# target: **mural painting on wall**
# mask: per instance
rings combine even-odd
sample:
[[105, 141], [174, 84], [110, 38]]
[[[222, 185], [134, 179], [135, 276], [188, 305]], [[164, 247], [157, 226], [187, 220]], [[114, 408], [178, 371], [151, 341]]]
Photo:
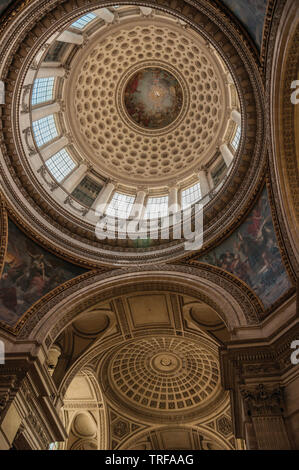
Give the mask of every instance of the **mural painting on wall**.
[[233, 274], [249, 285], [260, 298], [266, 308], [269, 307], [292, 287], [292, 286], [282, 261], [274, 229], [268, 197], [266, 188], [265, 187], [258, 202], [245, 221], [228, 239], [209, 253], [199, 258], [198, 261], [214, 265], [219, 267]]
[[78, 276], [86, 271], [86, 270], [62, 260], [36, 244], [21, 231], [10, 219], [8, 222], [8, 244], [1, 278], [0, 279], [0, 320], [10, 325], [14, 325], [25, 311], [43, 296], [64, 282]]
[[267, 0], [222, 0], [224, 4], [228, 7], [243, 24], [250, 34], [259, 48], [261, 47], [263, 28], [264, 20], [266, 12], [267, 4]]

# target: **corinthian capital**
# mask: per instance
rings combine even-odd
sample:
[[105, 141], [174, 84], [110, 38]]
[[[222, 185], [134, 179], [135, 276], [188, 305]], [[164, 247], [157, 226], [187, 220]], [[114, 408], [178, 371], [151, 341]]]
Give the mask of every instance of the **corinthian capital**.
[[241, 392], [246, 412], [249, 416], [266, 416], [281, 415], [283, 411], [283, 390], [279, 387], [271, 387], [270, 385], [266, 387], [262, 384], [260, 384], [253, 389], [250, 387], [241, 389]]

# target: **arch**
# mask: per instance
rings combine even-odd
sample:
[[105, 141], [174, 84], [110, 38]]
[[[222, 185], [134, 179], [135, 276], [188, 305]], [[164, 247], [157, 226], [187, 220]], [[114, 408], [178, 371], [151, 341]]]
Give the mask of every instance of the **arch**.
[[[235, 166], [218, 193], [206, 206], [205, 240], [209, 242], [232, 230], [236, 224], [236, 220], [244, 215], [261, 184], [266, 155], [263, 134], [263, 85], [253, 44], [243, 34], [237, 23], [232, 21], [227, 26], [227, 18], [220, 5], [210, 4], [204, 1], [197, 2], [196, 6], [184, 1], [175, 3], [165, 0], [162, 5], [148, 0], [142, 3], [172, 14], [203, 36], [219, 53], [234, 78], [239, 93], [242, 112], [242, 135]], [[27, 197], [28, 188], [32, 181], [31, 174], [22, 174], [23, 192], [21, 197], [18, 186], [18, 175], [12, 181], [9, 164], [15, 167], [17, 173], [18, 169], [17, 163], [21, 158], [27, 169], [25, 152], [23, 152], [20, 132], [16, 131], [15, 139], [8, 143], [3, 155], [4, 164], [3, 175], [5, 196], [16, 213], [19, 223], [27, 228], [34, 238], [38, 238], [51, 250], [66, 257], [70, 260], [95, 266], [112, 263], [117, 265], [133, 263], [137, 265], [142, 262], [151, 263], [155, 260], [176, 259], [184, 254], [183, 243], [171, 243], [152, 250], [135, 250], [127, 246], [106, 245], [95, 242], [90, 226], [80, 217], [68, 217], [64, 210], [52, 203], [48, 206], [48, 197], [42, 185], [37, 186], [38, 190]], [[18, 96], [26, 73], [37, 53], [42, 57], [44, 44], [61, 28], [76, 19], [78, 15], [87, 13], [95, 7], [113, 5], [111, 1], [89, 2], [87, 6], [83, 1], [71, 2], [67, 11], [61, 6], [56, 10], [56, 2], [50, 0], [45, 11], [37, 1], [22, 9], [24, 29], [20, 38], [17, 26], [14, 41], [6, 47], [8, 38], [5, 36], [0, 54], [6, 74], [5, 79], [14, 83], [13, 100], [7, 104], [13, 108], [13, 120], [17, 119], [19, 108]], [[32, 41], [29, 31], [36, 16], [36, 27], [41, 28], [41, 33], [28, 52], [24, 50], [17, 53], [12, 63], [6, 60], [12, 46], [16, 51], [19, 46], [26, 48], [26, 41]], [[39, 22], [43, 16], [52, 16], [48, 30]], [[5, 115], [3, 129], [10, 133], [11, 129], [15, 130]], [[19, 56], [22, 52], [23, 67], [19, 69]], [[41, 193], [45, 204], [42, 211], [40, 205]], [[246, 105], [250, 101], [250, 112]], [[140, 1], [129, 3], [139, 5]], [[12, 79], [17, 73], [17, 80]], [[51, 21], [54, 15], [56, 22]]]
[[[68, 437], [63, 446], [66, 449], [77, 449], [84, 448], [85, 444], [91, 448], [96, 445], [96, 449], [106, 449], [108, 444], [108, 433], [106, 407], [100, 386], [94, 375], [93, 371], [87, 367], [73, 378], [66, 392], [64, 405], [62, 406], [61, 410]], [[80, 409], [77, 410], [76, 403], [80, 399]]]
[[299, 36], [299, 12], [297, 3], [290, 0], [277, 6], [277, 12], [274, 16], [273, 29], [273, 39], [270, 45], [268, 63], [272, 65], [267, 70], [267, 81], [270, 85], [267, 90], [267, 111], [269, 118], [269, 126], [270, 166], [273, 188], [275, 199], [279, 202], [276, 206], [278, 213], [282, 235], [293, 269], [298, 272], [299, 268], [299, 238], [298, 223], [299, 219], [298, 202], [298, 179], [299, 143], [296, 131], [299, 125], [299, 105], [292, 102], [291, 95], [295, 93], [298, 87], [292, 89], [292, 83], [299, 80], [298, 68], [299, 64], [299, 54], [298, 50]]
[[[193, 443], [197, 443], [201, 445], [200, 450], [209, 450], [211, 445], [213, 444], [217, 450], [232, 450], [232, 447], [226, 440], [213, 430], [209, 430], [201, 426], [172, 426], [171, 428], [166, 426], [159, 427], [155, 427], [138, 432], [121, 443], [117, 449], [119, 450], [134, 449], [134, 445], [136, 442], [144, 443], [144, 449], [140, 448], [139, 450], [170, 450], [170, 448], [168, 447], [164, 449], [153, 449], [149, 447], [150, 437], [151, 434], [160, 435], [164, 433], [167, 434], [171, 429], [171, 433], [175, 434], [176, 433], [197, 434], [200, 439], [194, 439]], [[191, 447], [190, 448], [186, 448], [183, 450], [196, 450], [196, 448]], [[175, 450], [172, 446], [171, 450]], [[159, 441], [159, 438], [154, 440]], [[179, 450], [182, 450], [181, 446]]]
[[25, 337], [45, 343], [47, 349], [62, 330], [76, 318], [80, 313], [98, 302], [141, 288], [145, 291], [149, 288], [165, 289], [192, 296], [206, 303], [215, 310], [231, 332], [236, 328], [259, 323], [262, 308], [260, 302], [254, 294], [241, 282], [237, 283], [235, 278], [219, 269], [205, 266], [196, 267], [176, 265], [152, 266], [120, 269], [104, 273], [91, 273], [86, 279], [85, 275], [80, 283], [71, 282], [69, 288], [57, 289], [58, 294], [47, 301], [40, 300], [28, 313], [28, 318], [22, 320], [22, 327], [19, 333], [20, 338]]

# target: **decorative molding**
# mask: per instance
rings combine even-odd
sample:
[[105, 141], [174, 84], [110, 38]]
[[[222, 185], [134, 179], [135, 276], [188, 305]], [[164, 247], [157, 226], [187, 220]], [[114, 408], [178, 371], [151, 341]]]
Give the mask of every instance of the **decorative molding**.
[[[285, 12], [287, 0], [280, 0], [275, 2], [271, 26], [267, 48], [267, 58], [265, 65], [266, 82], [267, 84], [265, 98], [265, 109], [267, 120], [266, 134], [268, 138], [269, 156], [269, 166], [271, 178], [271, 192], [273, 195], [279, 228], [288, 259], [288, 263], [292, 267], [292, 271], [298, 276], [299, 270], [299, 262], [294, 253], [290, 240], [289, 234], [284, 216], [283, 209], [284, 204], [281, 198], [281, 191], [279, 185], [282, 176], [277, 167], [277, 160], [280, 154], [285, 161], [286, 173], [287, 171], [286, 180], [292, 181], [290, 196], [295, 202], [295, 207], [298, 207], [299, 201], [298, 191], [295, 190], [298, 186], [298, 174], [296, 179], [296, 174], [293, 170], [297, 165], [294, 159], [296, 159], [296, 150], [294, 146], [294, 107], [290, 101], [290, 96], [291, 92], [290, 85], [291, 79], [296, 79], [296, 60], [298, 63], [298, 42], [294, 42], [290, 51], [291, 55], [286, 60], [285, 76], [287, 79], [282, 82], [279, 77], [279, 88], [284, 83], [284, 90], [282, 96], [282, 114], [280, 118], [284, 127], [284, 131], [282, 135], [284, 142], [283, 149], [279, 149], [279, 144], [276, 149], [272, 142], [275, 137], [273, 133], [277, 126], [273, 124], [272, 108], [273, 96], [273, 82], [276, 78], [273, 74], [273, 61], [277, 53], [276, 48], [277, 35], [283, 33], [280, 31], [281, 25], [281, 20]], [[280, 98], [280, 92], [276, 87], [276, 98]], [[277, 106], [275, 102], [275, 110]]]
[[[206, 242], [215, 238], [215, 232], [219, 238], [235, 225], [235, 219], [244, 209], [244, 204], [251, 198], [252, 194], [261, 183], [265, 154], [262, 149], [263, 143], [262, 118], [263, 114], [262, 103], [262, 81], [256, 66], [256, 56], [251, 44], [246, 38], [242, 44], [237, 36], [241, 31], [236, 25], [228, 22], [226, 17], [217, 6], [201, 4], [193, 2], [185, 3], [184, 18], [181, 7], [171, 7], [167, 0], [164, 6], [156, 6], [166, 12], [170, 11], [179, 18], [183, 18], [206, 38], [212, 41], [214, 46], [223, 58], [235, 79], [241, 102], [242, 113], [244, 117], [244, 127], [248, 132], [242, 136], [239, 154], [236, 158], [236, 165], [218, 194], [206, 206]], [[51, 250], [56, 250], [80, 259], [83, 254], [75, 240], [79, 241], [85, 245], [84, 256], [93, 267], [102, 263], [116, 263], [120, 258], [118, 254], [122, 250], [125, 262], [149, 263], [156, 259], [169, 259], [184, 255], [181, 243], [160, 245], [151, 250], [141, 249], [137, 252], [126, 246], [117, 248], [111, 244], [100, 243], [93, 237], [91, 242], [90, 226], [87, 230], [85, 222], [63, 211], [57, 212], [57, 207], [50, 203], [49, 197], [44, 194], [44, 199], [51, 209], [47, 211], [41, 209], [39, 200], [42, 190], [29, 194], [27, 189], [32, 183], [28, 178], [22, 173], [21, 193], [40, 215], [39, 219], [34, 217], [12, 188], [6, 174], [3, 178], [6, 197], [17, 212], [20, 219], [32, 221], [29, 231], [40, 230], [40, 235], [49, 245]], [[9, 92], [17, 89], [29, 61], [41, 45], [37, 40], [27, 56], [16, 55], [12, 63], [5, 62], [4, 68], [8, 74], [10, 66], [18, 67], [22, 64], [17, 81], [9, 83]], [[18, 176], [17, 162], [19, 158], [20, 142], [17, 149], [12, 145], [4, 156], [7, 165], [17, 182]], [[63, 15], [67, 16], [68, 23], [78, 12], [65, 14], [63, 3], [55, 13], [57, 20], [61, 18], [59, 25], [61, 28]], [[47, 2], [47, 15], [54, 19], [52, 7], [54, 4]], [[34, 1], [30, 5], [31, 15], [30, 20], [37, 14]], [[47, 31], [41, 23], [35, 22], [34, 30]], [[97, 255], [87, 247], [92, 243], [99, 247]], [[20, 42], [15, 35], [10, 41], [10, 48], [14, 40], [15, 51]], [[82, 5], [82, 13], [92, 10], [93, 4], [89, 2], [88, 7]], [[64, 240], [65, 234], [73, 237], [74, 242], [66, 244]], [[49, 222], [53, 228], [50, 232], [43, 221]], [[42, 17], [42, 7], [38, 6], [38, 18]], [[251, 111], [246, 111], [246, 103], [250, 103]], [[26, 45], [26, 37], [22, 36], [22, 44]], [[4, 114], [4, 122], [8, 124], [8, 116]], [[162, 254], [161, 249], [167, 246], [167, 250]], [[0, 58], [5, 59], [0, 50]], [[207, 33], [210, 25], [211, 32]], [[3, 44], [7, 45], [6, 38]], [[11, 108], [9, 102], [7, 108]], [[250, 124], [246, 124], [250, 118]]]
[[[21, 337], [27, 337], [39, 322], [53, 306], [58, 306], [60, 302], [79, 290], [87, 287], [91, 290], [92, 286], [100, 281], [112, 280], [126, 274], [130, 274], [134, 276], [135, 282], [138, 284], [138, 274], [153, 272], [164, 274], [171, 273], [183, 273], [195, 276], [199, 279], [205, 279], [226, 290], [231, 294], [240, 307], [248, 324], [258, 324], [262, 317], [263, 309], [257, 297], [248, 289], [244, 283], [238, 282], [229, 273], [223, 272], [217, 268], [202, 265], [199, 267], [176, 265], [152, 265], [144, 267], [135, 267], [109, 271], [105, 270], [101, 272], [97, 271], [91, 271], [63, 284], [48, 294], [26, 312], [14, 328], [9, 330]], [[64, 322], [68, 322], [82, 311], [101, 301], [121, 295], [123, 291], [127, 290], [127, 285], [122, 286], [118, 286], [102, 293], [100, 289], [97, 295], [83, 300], [80, 304], [75, 306], [72, 312], [67, 313], [64, 320], [60, 320], [58, 330], [52, 329], [51, 334], [53, 339], [57, 336], [59, 331], [63, 329]], [[178, 293], [182, 292], [201, 299], [217, 311], [221, 318], [225, 319], [225, 315], [220, 306], [215, 303], [212, 299], [202, 293], [191, 288], [183, 287], [181, 279], [177, 283], [172, 280], [169, 289]], [[142, 289], [152, 288], [155, 283], [152, 281], [149, 287], [148, 283], [142, 283]], [[164, 289], [165, 281], [157, 282], [159, 289]], [[136, 284], [134, 290], [139, 289]], [[198, 286], [200, 291], [200, 282]]]
[[[51, 191], [53, 191], [59, 187], [59, 184], [51, 178], [50, 174], [49, 173], [45, 164], [43, 164], [37, 171], [42, 177], [45, 182], [49, 187]], [[51, 181], [47, 181], [49, 180], [45, 177], [50, 175]]]
[[89, 210], [89, 208], [83, 207], [82, 206], [78, 208], [75, 204], [74, 205], [75, 199], [70, 195], [69, 194], [65, 200], [64, 199], [64, 204], [68, 204], [73, 209], [84, 217], [85, 217]]
[[22, 131], [25, 137], [25, 139], [29, 152], [29, 156], [32, 156], [36, 154], [37, 152], [35, 147], [29, 142], [29, 138], [32, 138], [32, 131], [31, 127], [27, 127], [29, 128], [26, 128]]
[[0, 192], [0, 280], [1, 278], [5, 262], [5, 258], [8, 240], [8, 221], [6, 207]]
[[264, 384], [260, 384], [253, 388], [251, 387], [241, 388], [241, 394], [245, 407], [247, 415], [252, 417], [261, 416], [273, 416], [282, 415], [283, 411], [283, 389], [279, 387], [271, 388], [268, 384], [266, 388]]

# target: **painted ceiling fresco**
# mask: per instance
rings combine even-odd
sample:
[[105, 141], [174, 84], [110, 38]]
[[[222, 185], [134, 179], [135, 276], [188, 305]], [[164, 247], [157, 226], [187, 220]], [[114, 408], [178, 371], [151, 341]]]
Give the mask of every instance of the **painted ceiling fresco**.
[[256, 44], [260, 49], [261, 46], [264, 20], [267, 6], [267, 0], [221, 0], [235, 15], [243, 24], [247, 30], [254, 40]]
[[149, 67], [136, 73], [129, 81], [126, 87], [124, 100], [127, 111], [130, 117], [139, 125], [148, 129], [159, 129], [167, 126], [173, 122], [178, 116], [181, 110], [183, 97], [181, 86], [173, 75], [166, 71], [158, 68]]
[[259, 200], [244, 223], [226, 240], [219, 246], [206, 255], [198, 258], [199, 261], [220, 267], [238, 277], [248, 285], [260, 298], [266, 308], [269, 307], [292, 287], [291, 283], [282, 261], [274, 229], [268, 197], [266, 188], [265, 187]]
[[0, 320], [10, 325], [14, 325], [27, 309], [43, 296], [59, 285], [66, 281], [83, 274], [86, 270], [62, 260], [36, 244], [23, 233], [13, 222], [9, 220], [8, 225], [8, 243], [2, 275], [0, 279]]

